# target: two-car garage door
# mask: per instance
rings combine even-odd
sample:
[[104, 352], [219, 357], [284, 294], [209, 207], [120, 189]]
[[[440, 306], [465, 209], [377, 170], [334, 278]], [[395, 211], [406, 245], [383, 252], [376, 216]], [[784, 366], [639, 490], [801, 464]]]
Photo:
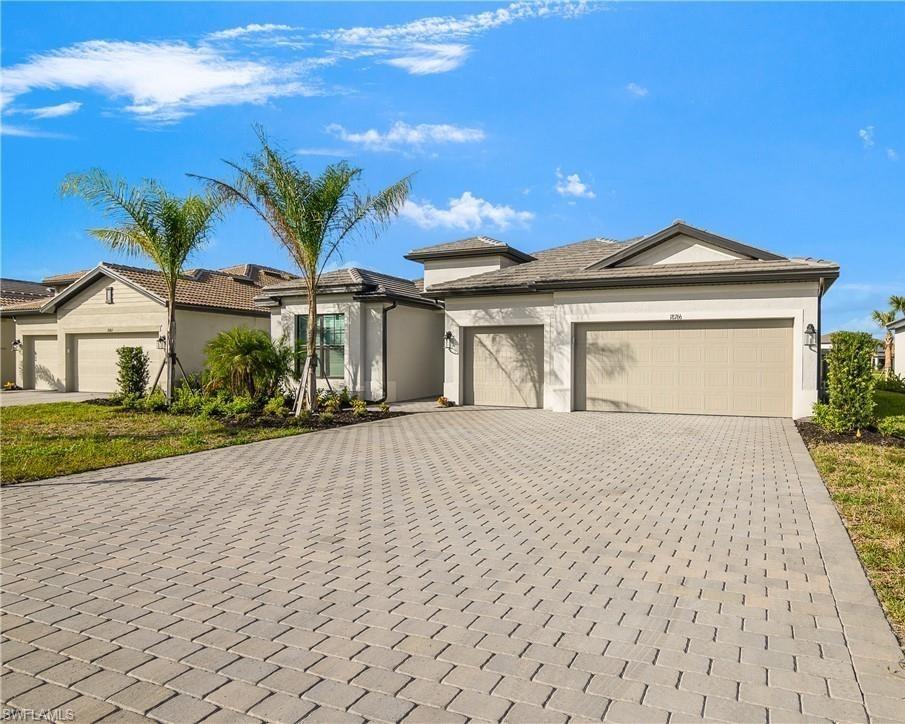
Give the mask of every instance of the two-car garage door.
[[156, 348], [157, 334], [153, 333], [78, 334], [72, 337], [70, 362], [73, 378], [70, 389], [74, 390], [96, 392], [115, 392], [117, 387], [118, 363], [117, 349], [124, 346], [141, 347], [150, 355], [150, 374], [153, 379], [162, 358], [162, 352]]
[[790, 417], [792, 410], [792, 320], [731, 320], [621, 323], [580, 325], [576, 328], [574, 394], [575, 408], [581, 410], [616, 410], [678, 413]]

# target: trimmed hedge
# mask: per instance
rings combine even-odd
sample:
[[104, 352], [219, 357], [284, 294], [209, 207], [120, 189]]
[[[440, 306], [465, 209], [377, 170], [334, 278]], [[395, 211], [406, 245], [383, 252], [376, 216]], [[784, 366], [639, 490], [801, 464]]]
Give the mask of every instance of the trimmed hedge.
[[117, 349], [118, 361], [118, 372], [117, 383], [120, 394], [124, 397], [140, 397], [144, 395], [149, 381], [149, 368], [150, 356], [140, 347], [123, 346]]
[[813, 421], [828, 430], [835, 432], [854, 432], [859, 435], [861, 430], [873, 424], [875, 407], [874, 394], [876, 380], [872, 368], [872, 355], [876, 343], [870, 334], [858, 332], [836, 332], [832, 338], [833, 344], [827, 355], [828, 368], [827, 377], [828, 402], [815, 404], [813, 410]]

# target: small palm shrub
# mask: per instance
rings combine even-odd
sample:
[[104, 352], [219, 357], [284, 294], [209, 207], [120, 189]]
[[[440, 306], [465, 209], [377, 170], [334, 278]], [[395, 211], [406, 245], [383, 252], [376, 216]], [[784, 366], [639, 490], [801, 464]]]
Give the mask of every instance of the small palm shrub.
[[117, 385], [119, 394], [125, 397], [130, 395], [139, 397], [144, 395], [149, 381], [149, 369], [150, 355], [139, 346], [123, 346], [116, 350], [118, 358], [117, 364], [118, 368]]
[[264, 406], [263, 411], [265, 414], [277, 417], [283, 417], [288, 413], [288, 409], [285, 396], [281, 394], [277, 394], [269, 399]]
[[813, 410], [813, 421], [828, 430], [835, 432], [855, 432], [860, 438], [861, 430], [874, 423], [874, 393], [876, 382], [871, 363], [875, 342], [869, 333], [838, 332], [833, 335], [833, 345], [827, 354], [828, 369], [827, 376], [828, 402], [815, 404]]
[[294, 354], [284, 338], [274, 342], [266, 331], [244, 327], [237, 327], [221, 332], [206, 344], [205, 350], [208, 385], [211, 390], [225, 390], [234, 395], [246, 395], [251, 398], [272, 398], [288, 377], [294, 361]]
[[334, 413], [327, 410], [325, 410], [318, 415], [319, 422], [324, 425], [328, 425], [332, 423], [334, 419]]
[[905, 377], [896, 374], [891, 371], [888, 376], [880, 371], [876, 371], [874, 375], [877, 390], [900, 393], [905, 395]]
[[390, 410], [390, 406], [386, 401], [379, 403], [379, 410], [381, 414], [385, 415], [389, 414]]

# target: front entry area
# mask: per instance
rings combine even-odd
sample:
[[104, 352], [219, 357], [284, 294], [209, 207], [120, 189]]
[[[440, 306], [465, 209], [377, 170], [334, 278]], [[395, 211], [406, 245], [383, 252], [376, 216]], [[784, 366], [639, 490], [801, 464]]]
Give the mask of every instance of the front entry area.
[[543, 361], [544, 331], [542, 326], [467, 327], [465, 335], [465, 383], [464, 396], [465, 404], [512, 407], [539, 408], [543, 406], [543, 385], [544, 365]]
[[792, 319], [759, 319], [614, 323], [587, 324], [576, 326], [575, 353], [574, 408], [578, 410], [595, 410], [784, 417], [792, 417]]

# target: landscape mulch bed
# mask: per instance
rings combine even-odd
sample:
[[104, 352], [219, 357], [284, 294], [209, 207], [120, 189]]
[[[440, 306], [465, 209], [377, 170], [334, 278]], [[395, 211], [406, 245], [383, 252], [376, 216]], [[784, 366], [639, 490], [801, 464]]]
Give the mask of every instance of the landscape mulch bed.
[[867, 429], [863, 430], [860, 438], [856, 437], [854, 433], [836, 433], [825, 430], [812, 422], [800, 420], [795, 422], [799, 432], [808, 447], [822, 443], [843, 444], [864, 443], [887, 447], [905, 448], [905, 439], [893, 436], [886, 436], [874, 430]]
[[[317, 413], [313, 415], [309, 421], [300, 426], [311, 430], [337, 428], [351, 425], [403, 416], [409, 414], [401, 411], [391, 412], [385, 414], [378, 411], [369, 411], [363, 416], [356, 416], [348, 409], [334, 414], [333, 419], [328, 423], [321, 423]], [[225, 420], [224, 423], [238, 427], [252, 427], [256, 426], [269, 427], [294, 427], [293, 416], [285, 417], [261, 416], [251, 418], [242, 422]]]

